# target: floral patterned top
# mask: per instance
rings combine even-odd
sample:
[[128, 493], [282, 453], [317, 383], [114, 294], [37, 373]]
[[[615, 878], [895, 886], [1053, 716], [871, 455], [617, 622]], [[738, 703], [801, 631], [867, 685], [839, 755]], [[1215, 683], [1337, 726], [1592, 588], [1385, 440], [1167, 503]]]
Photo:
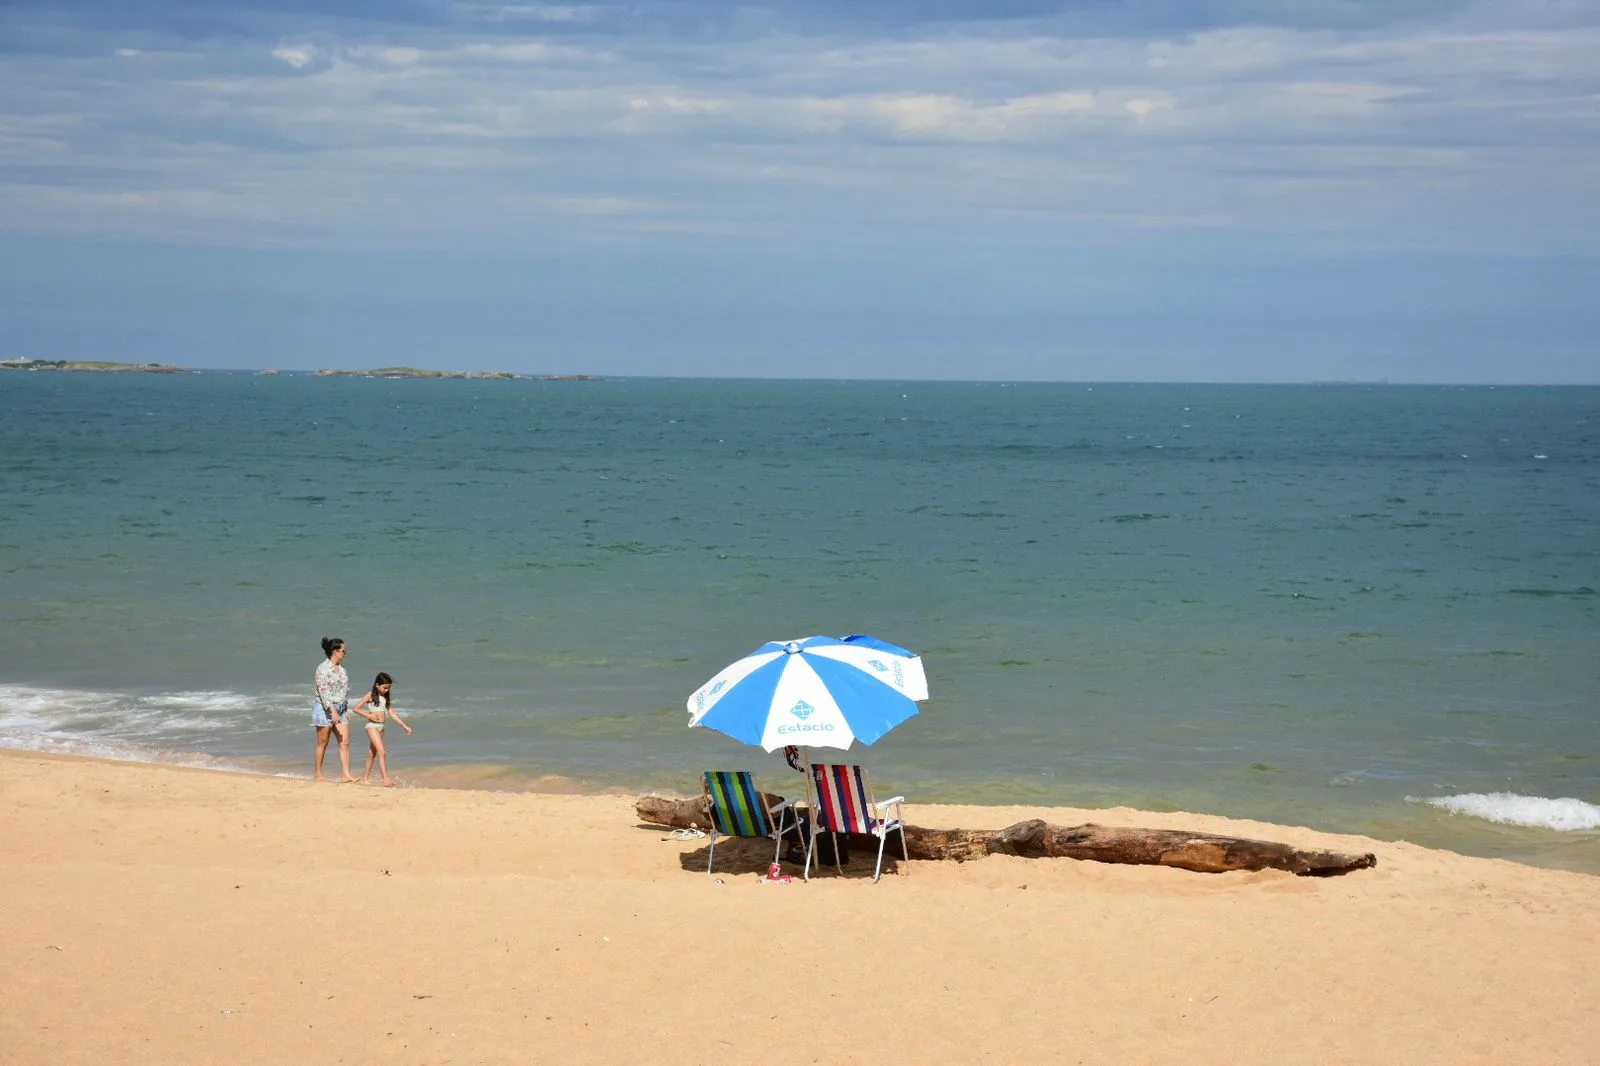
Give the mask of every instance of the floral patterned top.
[[348, 676], [344, 668], [335, 664], [330, 660], [325, 660], [316, 668], [314, 679], [316, 694], [323, 707], [331, 712], [336, 708], [342, 709], [348, 702], [349, 685]]

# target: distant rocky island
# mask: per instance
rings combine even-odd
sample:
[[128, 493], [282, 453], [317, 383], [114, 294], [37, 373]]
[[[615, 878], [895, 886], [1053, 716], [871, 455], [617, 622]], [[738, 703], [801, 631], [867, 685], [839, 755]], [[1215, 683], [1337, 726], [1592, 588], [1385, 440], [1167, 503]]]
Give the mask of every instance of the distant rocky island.
[[314, 371], [311, 376], [320, 377], [345, 377], [401, 379], [521, 380], [560, 381], [583, 381], [594, 380], [591, 376], [578, 374], [564, 375], [524, 375], [503, 371], [447, 371], [409, 367], [388, 367], [363, 370], [325, 369]]
[[[501, 371], [452, 371], [410, 367], [385, 367], [372, 369], [322, 369], [311, 372], [309, 376], [394, 379], [525, 380], [536, 381], [589, 381], [598, 379], [585, 374], [527, 375]], [[0, 359], [0, 370], [124, 373], [198, 374], [202, 372], [167, 363], [126, 363], [109, 361], [32, 359], [20, 358]], [[278, 376], [279, 370], [264, 369], [257, 373], [266, 376]]]
[[153, 363], [141, 364], [101, 361], [79, 360], [52, 360], [17, 358], [0, 360], [0, 369], [35, 371], [138, 373], [182, 374], [193, 372], [174, 364]]

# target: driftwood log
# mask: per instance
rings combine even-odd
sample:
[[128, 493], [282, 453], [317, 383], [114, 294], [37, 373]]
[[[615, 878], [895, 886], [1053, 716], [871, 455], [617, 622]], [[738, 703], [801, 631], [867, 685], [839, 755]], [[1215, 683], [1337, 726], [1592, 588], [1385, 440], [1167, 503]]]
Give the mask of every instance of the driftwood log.
[[[1275, 869], [1303, 876], [1332, 876], [1376, 866], [1375, 855], [1300, 850], [1281, 843], [1178, 830], [1086, 825], [1061, 827], [1036, 819], [1017, 823], [1000, 830], [934, 829], [906, 825], [906, 845], [911, 859], [966, 861], [997, 853], [1029, 857], [1061, 857], [1112, 863], [1167, 866], [1200, 872]], [[710, 829], [702, 798], [643, 796], [636, 801], [636, 814], [643, 822], [670, 827]], [[851, 845], [876, 851], [876, 838], [852, 835]], [[777, 802], [778, 796], [767, 796], [769, 802]]]

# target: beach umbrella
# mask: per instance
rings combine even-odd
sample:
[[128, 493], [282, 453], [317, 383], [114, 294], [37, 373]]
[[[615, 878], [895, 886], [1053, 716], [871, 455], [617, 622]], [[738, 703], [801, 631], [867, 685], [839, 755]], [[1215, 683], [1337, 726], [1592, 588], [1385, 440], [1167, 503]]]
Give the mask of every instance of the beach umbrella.
[[856, 741], [870, 745], [917, 712], [916, 702], [929, 698], [921, 658], [908, 650], [870, 636], [854, 635], [842, 638], [819, 636], [766, 644], [720, 671], [688, 698], [689, 726], [709, 728], [771, 752], [786, 746], [848, 748]]

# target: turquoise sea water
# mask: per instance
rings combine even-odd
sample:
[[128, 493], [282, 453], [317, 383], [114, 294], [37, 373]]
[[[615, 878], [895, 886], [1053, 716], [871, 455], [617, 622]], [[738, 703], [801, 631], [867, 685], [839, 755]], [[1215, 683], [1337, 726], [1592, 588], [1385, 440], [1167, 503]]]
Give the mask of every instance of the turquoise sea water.
[[419, 732], [392, 745], [401, 779], [517, 787], [554, 775], [591, 787], [694, 789], [698, 769], [747, 766], [784, 785], [780, 760], [684, 724], [686, 695], [720, 668], [769, 639], [868, 632], [922, 652], [933, 695], [921, 714], [858, 756], [884, 785], [915, 800], [1176, 808], [1316, 826], [1600, 872], [1600, 390], [1577, 388], [1291, 387], [677, 381], [512, 382], [394, 381], [212, 373], [174, 377], [0, 372], [0, 745], [309, 772], [309, 686], [323, 634], [346, 638], [355, 687], [386, 669]]

